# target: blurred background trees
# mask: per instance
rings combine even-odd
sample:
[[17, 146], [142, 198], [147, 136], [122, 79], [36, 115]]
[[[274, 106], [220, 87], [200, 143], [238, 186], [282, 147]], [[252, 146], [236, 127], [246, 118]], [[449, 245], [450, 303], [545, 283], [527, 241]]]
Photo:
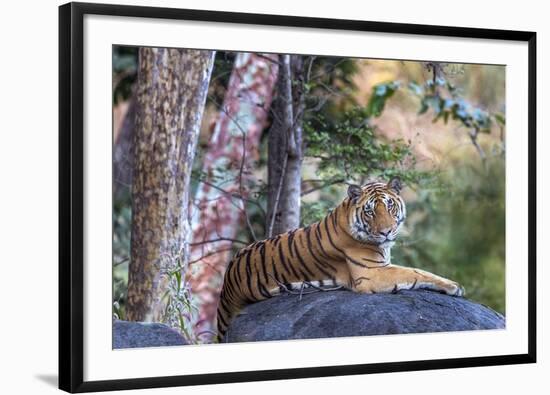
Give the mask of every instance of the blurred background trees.
[[202, 170], [196, 172], [197, 187], [195, 192], [192, 219], [193, 237], [190, 269], [187, 274], [193, 295], [196, 309], [193, 313], [193, 330], [203, 342], [215, 337], [215, 318], [226, 265], [231, 258], [232, 246], [240, 229], [244, 227], [250, 232], [244, 243], [251, 239], [257, 239], [248, 214], [250, 186], [254, 184], [254, 172], [259, 155], [258, 149], [262, 132], [266, 125], [278, 69], [278, 56], [246, 53], [239, 53], [235, 55], [233, 67], [222, 102], [211, 96], [209, 101], [217, 109], [217, 117], [212, 125], [213, 129], [211, 136], [203, 151]]
[[[502, 66], [339, 58], [315, 56], [249, 54], [222, 52], [216, 53], [192, 174], [190, 193], [193, 230], [190, 268], [180, 280], [189, 282], [188, 295], [178, 317], [180, 329], [191, 342], [209, 342], [218, 290], [226, 264], [237, 249], [255, 240], [319, 220], [344, 197], [347, 183], [363, 183], [372, 178], [402, 177], [408, 187], [404, 192], [408, 210], [407, 226], [393, 250], [393, 262], [419, 267], [457, 280], [466, 286], [468, 297], [504, 313], [505, 245], [505, 72]], [[136, 86], [137, 57], [135, 48], [115, 47], [113, 55], [114, 107], [114, 172], [113, 251], [114, 311], [119, 318], [126, 318], [128, 265], [130, 261], [131, 194], [132, 173], [124, 172], [132, 162], [132, 115]]]

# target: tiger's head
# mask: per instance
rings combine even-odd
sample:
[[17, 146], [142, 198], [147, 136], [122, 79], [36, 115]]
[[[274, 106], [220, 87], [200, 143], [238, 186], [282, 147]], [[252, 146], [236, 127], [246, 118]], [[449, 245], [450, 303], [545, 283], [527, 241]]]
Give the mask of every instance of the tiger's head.
[[358, 241], [370, 244], [391, 246], [395, 240], [402, 224], [406, 216], [406, 210], [404, 202], [400, 195], [402, 185], [399, 178], [392, 178], [388, 183], [382, 182], [369, 182], [362, 187], [355, 185], [350, 185], [348, 189], [348, 198], [350, 203], [348, 213], [349, 226], [353, 237]]

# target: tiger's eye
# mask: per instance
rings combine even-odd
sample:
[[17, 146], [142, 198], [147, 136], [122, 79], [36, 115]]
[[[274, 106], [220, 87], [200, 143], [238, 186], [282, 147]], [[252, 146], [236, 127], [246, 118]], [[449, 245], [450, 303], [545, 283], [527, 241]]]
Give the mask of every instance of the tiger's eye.
[[387, 205], [388, 207], [392, 207], [394, 203], [393, 200], [388, 200]]
[[373, 216], [374, 212], [372, 209], [368, 208], [366, 208], [365, 211], [366, 215], [371, 216]]

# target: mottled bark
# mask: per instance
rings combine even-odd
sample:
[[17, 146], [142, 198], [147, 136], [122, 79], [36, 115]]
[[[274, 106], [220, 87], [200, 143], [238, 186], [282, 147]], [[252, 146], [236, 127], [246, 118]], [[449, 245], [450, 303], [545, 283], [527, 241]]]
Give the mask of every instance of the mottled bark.
[[303, 91], [304, 75], [303, 57], [294, 55], [286, 55], [282, 57], [283, 66], [280, 71], [277, 86], [278, 94], [273, 107], [273, 123], [269, 132], [268, 149], [268, 197], [267, 226], [267, 236], [272, 236], [299, 227], [300, 221], [301, 171], [303, 159], [303, 144], [302, 129], [304, 106], [304, 95]]
[[133, 166], [133, 144], [135, 124], [137, 101], [134, 97], [131, 99], [118, 135], [113, 146], [113, 194], [116, 199], [121, 197], [127, 191], [131, 190]]
[[[232, 242], [224, 239], [234, 239], [238, 230], [247, 222], [247, 203], [241, 198], [247, 198], [251, 178], [259, 155], [258, 151], [261, 133], [265, 126], [267, 120], [278, 69], [276, 55], [261, 56], [251, 53], [238, 53], [236, 58], [223, 103], [220, 107], [220, 111], [209, 146], [204, 158], [203, 173], [207, 176], [196, 192], [193, 216], [193, 244], [189, 280], [196, 303], [199, 307], [199, 315], [195, 333], [202, 333], [200, 340], [206, 342], [210, 340], [215, 327], [216, 310], [226, 266], [230, 258]], [[204, 242], [210, 240], [220, 240], [215, 242]]]
[[164, 321], [164, 295], [167, 290], [168, 272], [174, 271], [178, 265], [185, 267], [188, 260], [188, 242], [190, 235], [189, 210], [189, 190], [190, 176], [213, 63], [214, 52], [209, 51], [156, 48], [139, 48], [136, 124], [134, 144], [134, 166], [132, 192], [131, 262], [129, 268], [128, 300], [126, 310], [126, 319], [134, 321]]

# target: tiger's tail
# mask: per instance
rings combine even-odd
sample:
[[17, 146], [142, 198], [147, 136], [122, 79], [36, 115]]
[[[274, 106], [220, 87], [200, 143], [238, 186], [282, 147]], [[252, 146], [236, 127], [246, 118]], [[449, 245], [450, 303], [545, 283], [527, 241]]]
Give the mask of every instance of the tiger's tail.
[[234, 308], [226, 310], [220, 307], [219, 306], [217, 314], [217, 342], [220, 343], [224, 342], [225, 337], [229, 325], [235, 317], [239, 312], [242, 307]]
[[220, 296], [217, 312], [217, 339], [218, 343], [223, 343], [228, 327], [240, 310], [244, 307], [245, 303], [232, 294], [230, 287], [228, 286], [228, 282], [224, 281], [223, 287]]

